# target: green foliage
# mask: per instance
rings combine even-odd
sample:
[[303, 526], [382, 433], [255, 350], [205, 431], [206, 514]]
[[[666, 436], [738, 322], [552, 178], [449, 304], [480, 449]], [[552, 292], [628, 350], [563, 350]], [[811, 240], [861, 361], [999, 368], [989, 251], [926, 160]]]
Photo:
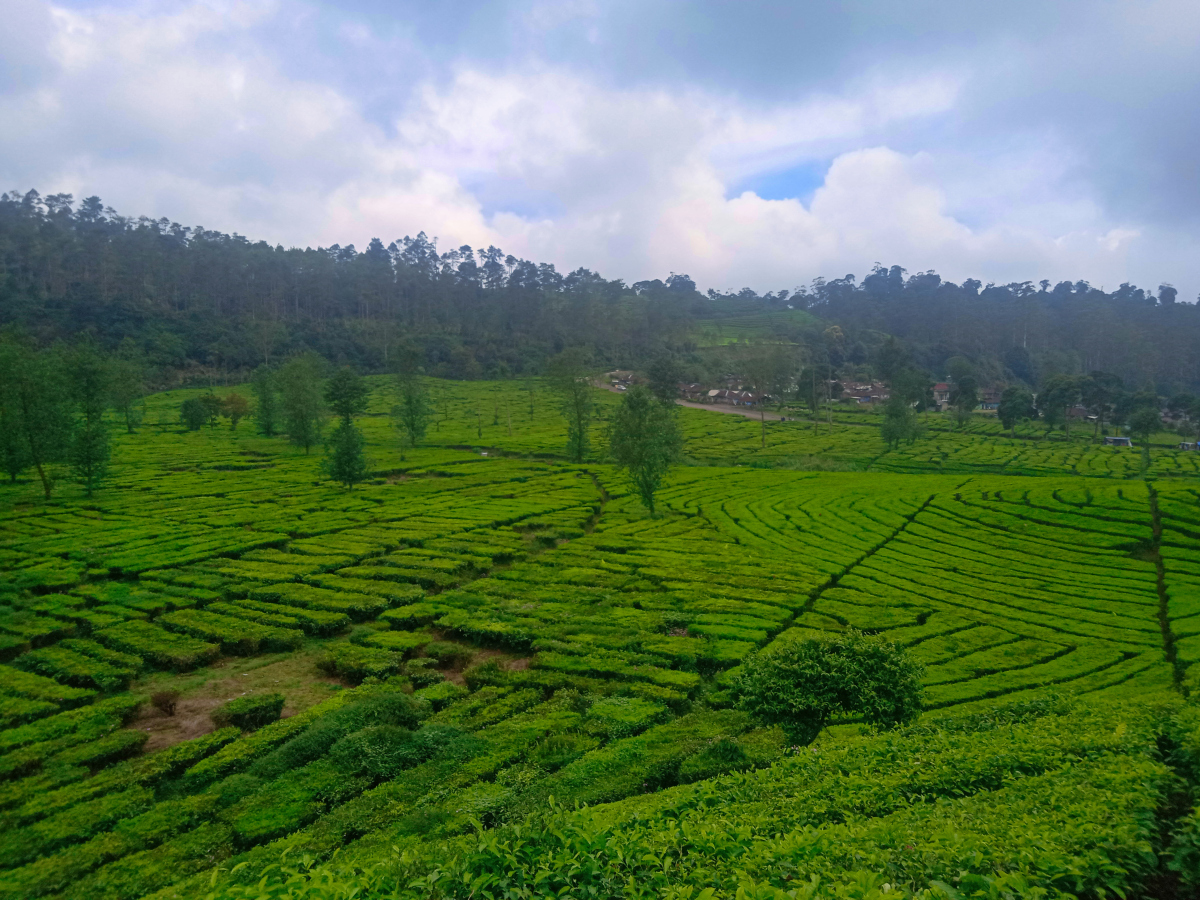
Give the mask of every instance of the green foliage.
[[283, 424], [292, 443], [304, 448], [306, 455], [319, 440], [325, 414], [325, 405], [320, 383], [324, 361], [315, 354], [307, 353], [292, 358], [281, 367], [277, 379], [280, 389]]
[[84, 485], [86, 494], [90, 497], [107, 473], [111, 450], [108, 429], [104, 419], [104, 414], [109, 404], [111, 385], [111, 367], [91, 342], [84, 341], [72, 349], [66, 356], [66, 372], [70, 393], [75, 409], [75, 418], [68, 455], [76, 479]]
[[255, 398], [254, 415], [259, 431], [264, 435], [269, 437], [275, 434], [280, 424], [280, 402], [275, 373], [264, 364], [254, 370], [251, 380], [251, 389]]
[[199, 431], [208, 420], [208, 414], [205, 406], [197, 396], [183, 401], [180, 407], [180, 421], [190, 431]]
[[404, 461], [404, 447], [415, 448], [424, 439], [432, 414], [432, 410], [427, 390], [416, 373], [403, 372], [397, 377], [399, 401], [392, 411], [392, 415], [402, 436], [401, 445], [401, 461]]
[[582, 348], [568, 348], [550, 360], [547, 369], [550, 382], [559, 397], [562, 413], [567, 422], [568, 435], [565, 454], [569, 460], [576, 463], [582, 463], [590, 452], [590, 423], [595, 402], [593, 389], [588, 378], [588, 356]]
[[326, 446], [326, 456], [322, 463], [322, 471], [330, 478], [344, 485], [349, 489], [366, 478], [368, 471], [368, 465], [364, 452], [365, 440], [361, 431], [351, 423], [343, 421], [331, 433]]
[[342, 367], [329, 379], [324, 392], [324, 398], [330, 409], [345, 424], [351, 422], [353, 418], [366, 411], [369, 387], [350, 367]]
[[55, 350], [36, 351], [24, 343], [5, 337], [0, 343], [0, 389], [7, 422], [24, 446], [11, 454], [10, 467], [24, 461], [35, 468], [42, 486], [44, 499], [51, 499], [53, 480], [49, 467], [67, 457], [72, 431], [69, 388], [61, 355]]
[[679, 458], [682, 447], [682, 436], [679, 430], [674, 405], [660, 402], [643, 386], [634, 386], [626, 392], [610, 424], [609, 437], [609, 450], [616, 463], [626, 474], [632, 486], [652, 516], [655, 514], [655, 495], [671, 467]]
[[741, 706], [767, 725], [780, 725], [797, 744], [809, 744], [834, 715], [860, 715], [870, 724], [889, 728], [915, 718], [921, 710], [921, 668], [896, 643], [851, 632], [783, 643], [748, 659], [733, 684]]
[[218, 728], [234, 726], [244, 731], [253, 731], [279, 719], [285, 700], [284, 695], [277, 693], [269, 693], [235, 698], [224, 703], [212, 712], [211, 716], [214, 723]]
[[1004, 427], [1014, 432], [1017, 425], [1026, 420], [1036, 418], [1037, 414], [1032, 393], [1026, 388], [1017, 385], [1013, 385], [1005, 388], [1001, 396], [997, 412], [999, 418]]

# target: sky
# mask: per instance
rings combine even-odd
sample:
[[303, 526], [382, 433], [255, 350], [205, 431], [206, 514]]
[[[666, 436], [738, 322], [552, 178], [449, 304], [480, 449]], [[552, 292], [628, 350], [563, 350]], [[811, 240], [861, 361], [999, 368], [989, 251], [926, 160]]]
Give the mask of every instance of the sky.
[[1099, 287], [1176, 285], [1185, 301], [1200, 292], [1200, 4], [1193, 0], [894, 0], [759, 2], [388, 0], [224, 2], [183, 0], [119, 2], [0, 0], [0, 189], [99, 197], [125, 215], [149, 215], [292, 246], [357, 245], [426, 232], [441, 248], [490, 246], [567, 271], [581, 266], [630, 282], [687, 272], [703, 290], [788, 290], [815, 279], [867, 274], [874, 263], [986, 282], [1086, 280]]

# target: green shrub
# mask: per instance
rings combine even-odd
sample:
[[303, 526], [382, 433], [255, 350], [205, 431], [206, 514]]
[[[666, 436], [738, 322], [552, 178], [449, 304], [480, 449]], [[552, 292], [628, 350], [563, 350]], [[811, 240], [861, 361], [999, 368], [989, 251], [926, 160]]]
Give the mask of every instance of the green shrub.
[[212, 712], [211, 717], [215, 725], [220, 728], [232, 725], [244, 731], [254, 731], [279, 719], [284, 703], [284, 695], [277, 693], [253, 695], [236, 698], [226, 702]]
[[475, 655], [473, 650], [462, 645], [443, 641], [432, 641], [426, 644], [422, 652], [424, 656], [434, 659], [439, 667], [446, 668], [456, 668], [469, 662]]
[[339, 644], [329, 649], [318, 661], [317, 665], [321, 670], [332, 676], [341, 678], [356, 684], [369, 677], [384, 678], [400, 671], [403, 664], [403, 658], [401, 654], [386, 650], [360, 646], [352, 644]]
[[914, 719], [921, 709], [921, 669], [898, 644], [852, 631], [784, 642], [747, 659], [732, 684], [740, 706], [765, 724], [781, 726], [794, 742], [809, 744], [833, 715], [861, 715], [870, 724], [888, 727]]
[[633, 697], [612, 697], [598, 700], [592, 704], [587, 714], [586, 726], [589, 731], [602, 734], [613, 740], [637, 734], [667, 717], [667, 711], [664, 706]]
[[680, 767], [679, 778], [680, 783], [689, 783], [736, 771], [741, 771], [751, 766], [751, 760], [737, 741], [726, 737], [722, 737], [712, 742], [703, 749], [684, 760]]

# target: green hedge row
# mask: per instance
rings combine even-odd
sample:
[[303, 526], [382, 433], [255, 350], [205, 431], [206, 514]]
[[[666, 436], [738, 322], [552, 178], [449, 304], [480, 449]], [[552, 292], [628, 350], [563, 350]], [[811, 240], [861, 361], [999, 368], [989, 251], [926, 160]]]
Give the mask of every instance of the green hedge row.
[[118, 651], [137, 655], [152, 665], [177, 671], [183, 671], [207, 664], [221, 654], [218, 645], [183, 635], [168, 632], [150, 623], [141, 621], [131, 621], [99, 631], [95, 637], [104, 645]]

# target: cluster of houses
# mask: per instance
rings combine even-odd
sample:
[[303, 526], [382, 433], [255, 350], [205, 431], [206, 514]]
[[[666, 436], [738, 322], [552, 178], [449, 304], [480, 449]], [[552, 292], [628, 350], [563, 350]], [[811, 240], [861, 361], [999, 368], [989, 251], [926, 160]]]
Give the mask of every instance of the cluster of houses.
[[706, 389], [696, 383], [680, 383], [678, 387], [681, 398], [693, 402], [749, 407], [756, 407], [772, 399], [769, 395], [736, 387], [716, 389]]

